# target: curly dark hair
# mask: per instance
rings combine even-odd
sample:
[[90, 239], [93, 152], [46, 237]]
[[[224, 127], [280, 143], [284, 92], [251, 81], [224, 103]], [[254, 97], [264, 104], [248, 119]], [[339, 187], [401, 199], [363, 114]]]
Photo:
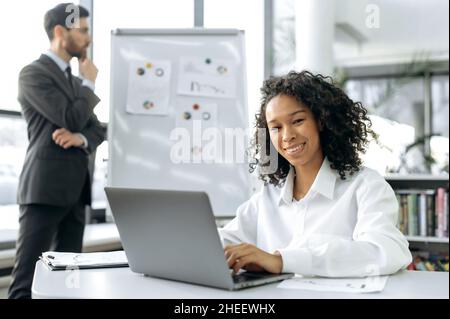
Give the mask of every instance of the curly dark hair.
[[[321, 129], [319, 134], [322, 152], [329, 161], [331, 168], [338, 171], [341, 179], [345, 180], [347, 174], [351, 175], [360, 170], [362, 163], [360, 153], [365, 153], [370, 134], [376, 140], [377, 136], [371, 129], [372, 124], [367, 115], [367, 111], [360, 102], [355, 102], [348, 97], [346, 93], [335, 84], [332, 78], [306, 71], [299, 72], [291, 71], [286, 76], [272, 77], [264, 82], [261, 91], [262, 95], [260, 110], [256, 115], [255, 132], [251, 143], [250, 152], [252, 159], [250, 166], [251, 174], [259, 167], [259, 178], [264, 181], [265, 185], [270, 184], [281, 186], [285, 180], [290, 168], [289, 162], [275, 150], [270, 139], [265, 113], [267, 105], [271, 99], [279, 95], [285, 95], [293, 97], [311, 110]], [[264, 172], [270, 164], [270, 154], [277, 154], [278, 158], [277, 167], [268, 172]], [[259, 134], [265, 132], [263, 137]]]

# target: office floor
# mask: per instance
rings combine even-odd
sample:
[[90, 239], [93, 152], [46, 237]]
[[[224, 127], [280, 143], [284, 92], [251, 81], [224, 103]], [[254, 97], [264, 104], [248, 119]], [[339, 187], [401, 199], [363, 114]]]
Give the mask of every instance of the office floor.
[[0, 299], [6, 299], [7, 297], [7, 292], [8, 288], [11, 278], [10, 276], [5, 276], [7, 277], [0, 277]]

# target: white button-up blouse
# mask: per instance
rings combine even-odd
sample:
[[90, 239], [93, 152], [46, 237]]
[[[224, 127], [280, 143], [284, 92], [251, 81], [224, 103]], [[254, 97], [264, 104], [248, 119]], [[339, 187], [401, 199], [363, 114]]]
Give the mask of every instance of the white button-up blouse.
[[398, 204], [393, 190], [383, 177], [373, 170], [365, 167], [345, 180], [341, 180], [337, 171], [331, 169], [329, 161], [325, 159], [311, 188], [304, 198], [298, 201], [293, 199], [294, 171], [292, 167], [283, 186], [277, 187], [270, 185], [264, 186], [260, 192], [254, 195], [237, 209], [236, 217], [219, 231], [223, 244], [250, 243], [267, 252], [279, 251], [283, 261], [283, 272], [292, 272], [304, 275], [314, 275], [332, 277], [381, 275], [393, 273], [407, 266], [412, 260], [407, 241], [401, 232], [396, 227], [398, 215]]

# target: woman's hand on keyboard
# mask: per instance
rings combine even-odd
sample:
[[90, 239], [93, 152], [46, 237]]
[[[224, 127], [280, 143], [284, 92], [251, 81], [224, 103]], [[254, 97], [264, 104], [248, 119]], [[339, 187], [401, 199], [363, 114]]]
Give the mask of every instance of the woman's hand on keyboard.
[[229, 267], [231, 267], [236, 274], [241, 268], [250, 271], [266, 271], [272, 273], [281, 273], [283, 264], [281, 255], [277, 253], [272, 254], [264, 251], [251, 244], [245, 243], [241, 243], [243, 244], [231, 245], [226, 246], [224, 250]]

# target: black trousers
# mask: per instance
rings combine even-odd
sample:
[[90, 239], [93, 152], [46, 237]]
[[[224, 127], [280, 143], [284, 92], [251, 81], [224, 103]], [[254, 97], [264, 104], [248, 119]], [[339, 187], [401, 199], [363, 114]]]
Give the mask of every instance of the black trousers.
[[19, 225], [20, 225], [17, 243], [16, 244], [16, 254], [14, 266], [12, 273], [12, 281], [8, 293], [8, 298], [15, 299], [31, 298], [31, 287], [36, 263], [42, 253], [46, 251], [81, 252], [85, 223], [85, 205], [80, 202], [75, 205], [67, 207], [60, 207], [45, 205], [34, 204], [26, 205], [20, 205]]

